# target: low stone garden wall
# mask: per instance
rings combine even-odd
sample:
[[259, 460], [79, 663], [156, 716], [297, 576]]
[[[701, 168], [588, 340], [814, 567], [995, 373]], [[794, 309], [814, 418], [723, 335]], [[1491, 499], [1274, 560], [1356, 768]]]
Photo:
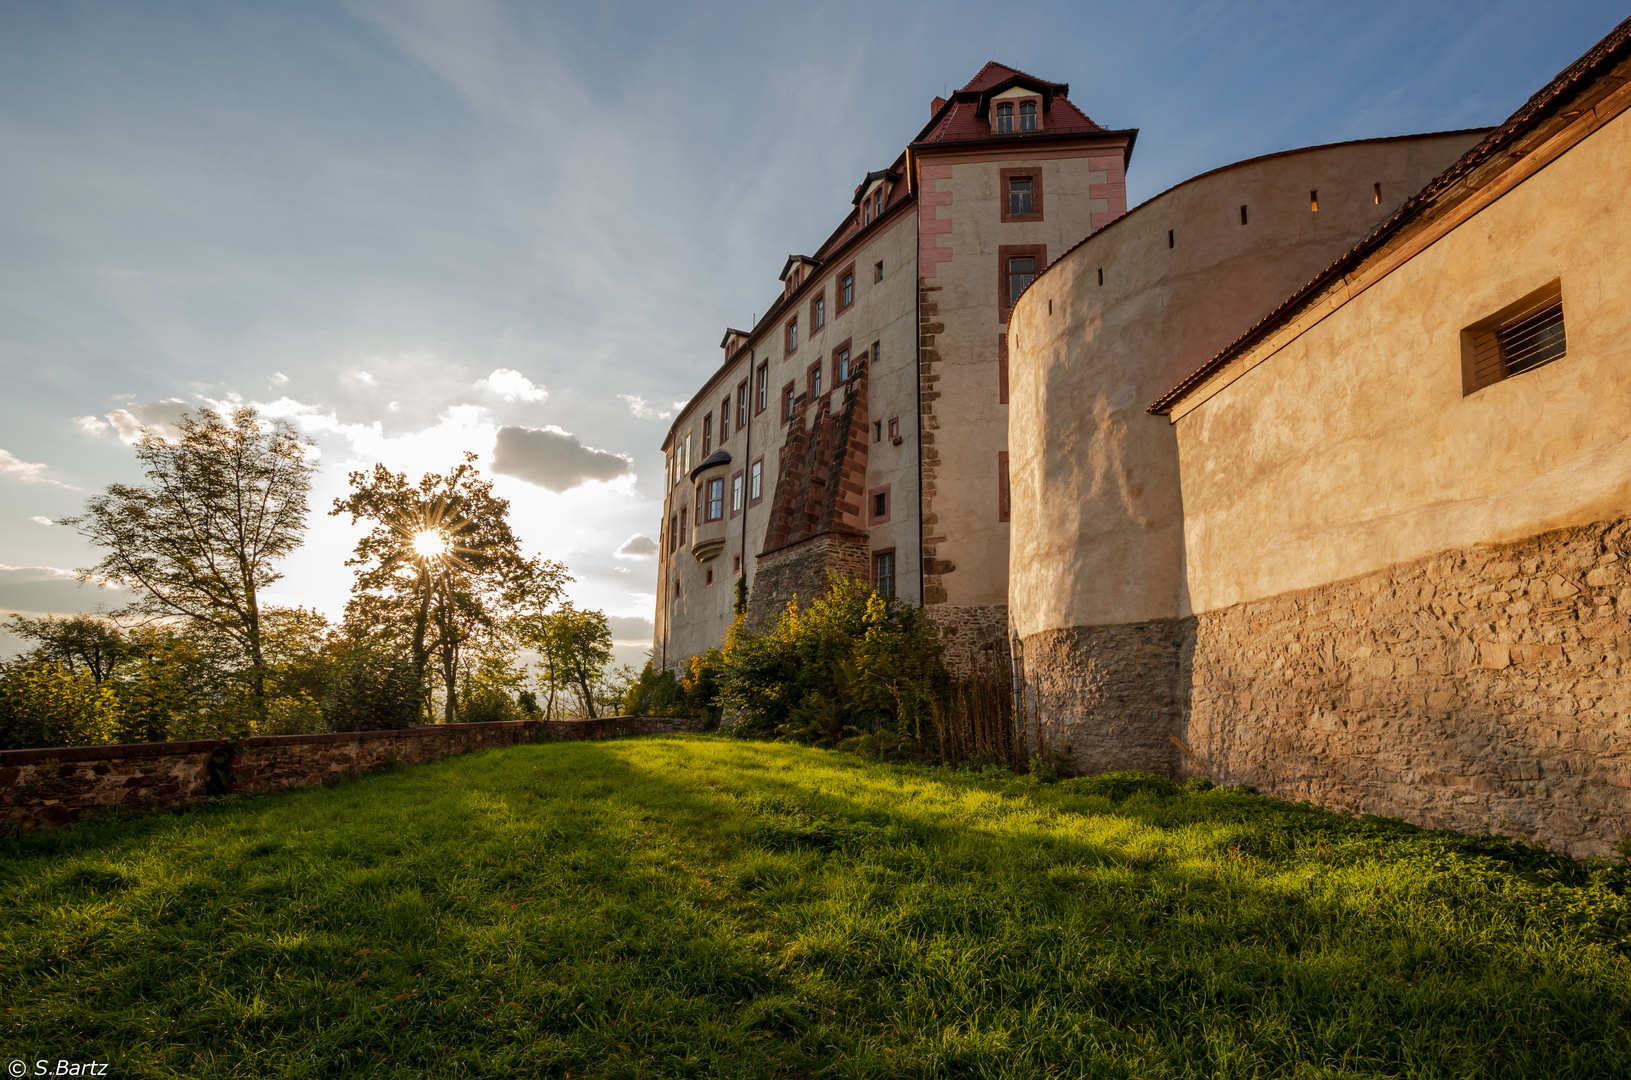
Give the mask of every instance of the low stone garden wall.
[[425, 762], [483, 749], [546, 740], [585, 740], [703, 730], [702, 721], [676, 718], [614, 717], [575, 721], [525, 721], [421, 726], [398, 730], [259, 737], [234, 742], [210, 740], [0, 751], [0, 830], [29, 831], [68, 825], [90, 814], [115, 810], [163, 810], [193, 804], [213, 795], [262, 792], [315, 784], [396, 764]]

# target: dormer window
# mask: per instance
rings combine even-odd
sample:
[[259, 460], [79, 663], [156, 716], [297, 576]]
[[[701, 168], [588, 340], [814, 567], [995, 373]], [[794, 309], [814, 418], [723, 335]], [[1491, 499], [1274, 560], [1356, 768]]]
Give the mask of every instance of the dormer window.
[[1024, 131], [1037, 131], [1037, 102], [1029, 101], [1019, 104], [1019, 130]]
[[870, 224], [873, 218], [873, 200], [869, 196], [865, 201], [863, 209], [863, 225]]
[[996, 106], [994, 110], [995, 120], [995, 129], [997, 133], [1010, 133], [1014, 131], [1014, 108], [1012, 104], [1005, 103]]

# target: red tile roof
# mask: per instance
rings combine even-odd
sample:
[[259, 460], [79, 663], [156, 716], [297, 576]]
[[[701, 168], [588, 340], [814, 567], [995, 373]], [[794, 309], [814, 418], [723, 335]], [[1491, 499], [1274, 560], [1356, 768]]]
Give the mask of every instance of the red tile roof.
[[995, 62], [991, 60], [958, 92], [965, 93], [983, 91], [1009, 78], [1017, 76], [1057, 89], [1067, 85], [1050, 82]]
[[[993, 137], [988, 119], [977, 116], [978, 100], [958, 100], [953, 102], [930, 131], [920, 139], [920, 143], [936, 143], [988, 138]], [[1043, 119], [1044, 130], [1037, 135], [1082, 133], [1105, 130], [1064, 97], [1056, 94]]]

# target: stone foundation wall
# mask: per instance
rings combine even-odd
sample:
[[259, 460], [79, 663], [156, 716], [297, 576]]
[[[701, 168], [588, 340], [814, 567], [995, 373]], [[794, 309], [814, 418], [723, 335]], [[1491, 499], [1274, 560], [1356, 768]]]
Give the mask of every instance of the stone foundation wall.
[[870, 583], [870, 555], [866, 537], [843, 534], [826, 534], [759, 556], [747, 603], [746, 624], [749, 630], [761, 630], [773, 624], [796, 593], [801, 606], [826, 593], [829, 573], [836, 573], [864, 583]]
[[1247, 783], [1268, 794], [1398, 817], [1423, 825], [1520, 836], [1578, 856], [1608, 853], [1631, 829], [1631, 691], [1625, 659], [1631, 646], [1631, 524], [1624, 521], [1544, 534], [1518, 543], [1454, 551], [1354, 579], [1202, 615], [1197, 619], [1191, 712], [1180, 733], [1200, 762], [1183, 761], [1182, 772], [1204, 771], [1219, 783]]
[[1007, 605], [971, 606], [957, 606], [941, 603], [925, 607], [925, 614], [939, 626], [946, 667], [954, 675], [966, 675], [976, 669], [999, 665], [1006, 668], [1010, 651]]
[[1029, 705], [1053, 749], [1066, 753], [1077, 771], [1088, 774], [1128, 770], [1177, 776], [1181, 752], [1171, 738], [1179, 731], [1186, 703], [1183, 691], [1194, 644], [1194, 620], [1173, 620], [1111, 626], [1091, 626], [1045, 631], [1022, 640], [1022, 666]]
[[0, 828], [23, 831], [67, 825], [93, 813], [121, 810], [163, 810], [196, 803], [211, 795], [260, 792], [314, 784], [399, 763], [418, 763], [494, 747], [530, 742], [538, 738], [575, 740], [701, 730], [702, 721], [688, 719], [617, 717], [578, 721], [433, 725], [399, 730], [253, 738], [233, 743], [218, 740], [0, 751]]

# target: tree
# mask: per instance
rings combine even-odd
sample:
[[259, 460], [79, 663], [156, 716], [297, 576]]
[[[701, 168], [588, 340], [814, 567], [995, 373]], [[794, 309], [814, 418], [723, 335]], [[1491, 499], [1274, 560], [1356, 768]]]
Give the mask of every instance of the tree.
[[253, 408], [240, 407], [227, 419], [205, 407], [179, 421], [179, 437], [174, 443], [144, 428], [136, 453], [150, 484], [143, 486], [116, 484], [88, 500], [84, 513], [62, 520], [108, 552], [96, 566], [80, 571], [80, 579], [117, 584], [133, 589], [137, 597], [121, 613], [182, 621], [233, 640], [248, 663], [248, 684], [254, 710], [265, 715], [266, 678], [259, 593], [281, 577], [274, 564], [301, 544], [314, 465], [307, 459], [310, 446], [283, 420], [264, 423]]
[[70, 673], [87, 673], [97, 684], [111, 678], [126, 653], [125, 636], [117, 624], [106, 618], [92, 615], [78, 614], [70, 616], [32, 619], [13, 614], [11, 629], [18, 637], [37, 642], [36, 657], [64, 665]]
[[582, 712], [592, 718], [597, 716], [597, 692], [613, 654], [611, 634], [606, 616], [600, 611], [580, 610], [568, 601], [539, 620], [537, 635], [526, 641], [541, 655], [542, 683], [550, 695], [549, 711], [552, 715], [554, 695], [557, 690], [570, 689], [578, 699]]
[[369, 520], [374, 526], [359, 542], [347, 565], [358, 568], [346, 619], [356, 634], [394, 637], [404, 625], [415, 677], [425, 686], [433, 652], [439, 661], [445, 693], [445, 723], [457, 719], [457, 686], [461, 648], [475, 635], [497, 624], [505, 588], [526, 571], [517, 540], [508, 523], [508, 501], [496, 497], [473, 464], [477, 455], [466, 452], [463, 462], [445, 474], [427, 473], [417, 484], [377, 463], [371, 472], [351, 473], [352, 495], [335, 501], [331, 514], [349, 514], [352, 521]]
[[113, 741], [119, 714], [117, 701], [110, 686], [96, 681], [84, 672], [72, 672], [52, 662], [24, 662], [0, 671], [0, 750], [99, 744]]

